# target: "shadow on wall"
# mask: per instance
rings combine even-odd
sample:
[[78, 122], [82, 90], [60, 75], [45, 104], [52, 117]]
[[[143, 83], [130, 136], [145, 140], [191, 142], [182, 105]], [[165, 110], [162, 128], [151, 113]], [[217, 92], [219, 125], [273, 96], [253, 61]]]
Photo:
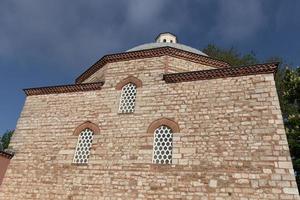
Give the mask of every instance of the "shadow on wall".
[[14, 154], [9, 153], [4, 151], [0, 151], [0, 185], [2, 184], [4, 177], [6, 171], [10, 162], [10, 161], [14, 155]]

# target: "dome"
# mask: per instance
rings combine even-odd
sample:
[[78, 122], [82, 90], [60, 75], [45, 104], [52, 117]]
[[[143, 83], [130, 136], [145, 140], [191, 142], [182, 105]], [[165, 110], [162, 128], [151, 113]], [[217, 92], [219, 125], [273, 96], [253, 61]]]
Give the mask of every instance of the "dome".
[[171, 47], [179, 49], [190, 52], [201, 55], [205, 56], [209, 56], [208, 55], [199, 50], [196, 49], [189, 46], [177, 43], [146, 43], [132, 48], [126, 51], [127, 52], [137, 51], [142, 50], [150, 49], [162, 47]]
[[158, 48], [163, 47], [171, 47], [186, 51], [204, 56], [208, 56], [208, 55], [199, 50], [189, 46], [183, 44], [177, 43], [177, 37], [174, 35], [170, 33], [162, 33], [157, 36], [156, 38], [156, 42], [143, 44], [141, 45], [136, 46], [126, 51], [127, 52], [137, 51], [142, 50]]

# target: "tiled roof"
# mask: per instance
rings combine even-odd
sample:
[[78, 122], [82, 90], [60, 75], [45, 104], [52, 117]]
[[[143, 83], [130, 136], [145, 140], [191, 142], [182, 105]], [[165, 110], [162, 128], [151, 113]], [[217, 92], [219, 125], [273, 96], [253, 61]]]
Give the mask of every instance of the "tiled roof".
[[[211, 79], [231, 77], [250, 75], [260, 74], [275, 73], [277, 70], [279, 63], [268, 63], [251, 65], [247, 66], [231, 67], [225, 67], [220, 69], [216, 69], [197, 71], [186, 72], [180, 73], [164, 74], [163, 77], [166, 83], [172, 83], [193, 81]], [[25, 94], [28, 96], [49, 94], [66, 93], [83, 91], [100, 90], [105, 82], [97, 82], [95, 83], [87, 83], [81, 84], [65, 85], [44, 87], [24, 89]]]
[[88, 83], [80, 84], [66, 85], [54, 86], [44, 87], [34, 88], [24, 89], [24, 91], [27, 96], [38, 95], [50, 94], [65, 93], [76, 92], [83, 91], [100, 90], [102, 87], [104, 83], [105, 82], [97, 82], [95, 83]]
[[229, 67], [229, 64], [223, 61], [222, 61], [205, 56], [186, 51], [179, 49], [167, 46], [166, 47], [162, 47], [153, 49], [150, 49], [135, 51], [107, 55], [103, 57], [93, 65], [89, 68], [76, 79], [76, 83], [81, 83], [101, 68], [106, 64], [109, 63], [121, 61], [131, 60], [144, 58], [157, 57], [167, 55], [179, 58], [188, 60], [193, 62], [207, 65], [217, 67], [215, 68], [220, 68]]
[[0, 151], [0, 156], [10, 159], [15, 155], [4, 151]]
[[221, 78], [232, 77], [261, 74], [274, 73], [277, 71], [278, 65], [280, 63], [265, 63], [263, 64], [258, 64], [246, 66], [232, 67], [224, 68], [220, 69], [216, 69], [197, 71], [178, 73], [167, 74], [163, 75], [163, 79], [164, 79], [166, 83], [171, 83], [184, 82], [201, 80], [212, 79]]

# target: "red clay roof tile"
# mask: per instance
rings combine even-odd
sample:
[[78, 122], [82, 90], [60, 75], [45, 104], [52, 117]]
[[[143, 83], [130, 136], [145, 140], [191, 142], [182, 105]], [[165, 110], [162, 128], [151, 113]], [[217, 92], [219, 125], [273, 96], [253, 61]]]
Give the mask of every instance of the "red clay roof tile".
[[163, 79], [164, 79], [166, 83], [173, 83], [184, 82], [201, 80], [212, 79], [221, 78], [232, 77], [249, 75], [262, 74], [272, 73], [276, 73], [278, 66], [279, 63], [266, 63], [262, 64], [258, 64], [246, 66], [232, 67], [224, 68], [220, 69], [216, 69], [197, 71], [178, 73], [167, 74], [163, 75]]
[[38, 95], [50, 94], [65, 93], [76, 92], [83, 91], [100, 90], [102, 87], [104, 83], [105, 82], [97, 82], [95, 83], [88, 83], [80, 84], [66, 85], [54, 86], [44, 87], [34, 88], [24, 89], [24, 91], [27, 96]]

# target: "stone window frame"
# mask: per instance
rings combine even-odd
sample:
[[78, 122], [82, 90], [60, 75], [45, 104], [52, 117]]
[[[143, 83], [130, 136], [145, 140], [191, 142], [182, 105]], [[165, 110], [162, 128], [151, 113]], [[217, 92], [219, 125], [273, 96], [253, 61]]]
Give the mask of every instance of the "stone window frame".
[[74, 135], [79, 136], [79, 135], [83, 130], [89, 128], [87, 129], [91, 129], [94, 132], [94, 136], [95, 134], [99, 134], [100, 133], [100, 129], [99, 126], [94, 123], [91, 122], [91, 121], [87, 121], [81, 124], [82, 125], [77, 126], [73, 134]]
[[[75, 150], [73, 156], [72, 164], [75, 165], [86, 165], [89, 163], [78, 163], [74, 162], [74, 157], [76, 154], [76, 150], [78, 143], [78, 142], [81, 132], [85, 130], [85, 129], [89, 129], [93, 132], [93, 136], [94, 136], [100, 133], [100, 129], [99, 126], [89, 121], [87, 121], [76, 127], [75, 131], [73, 133], [74, 136], [77, 136], [77, 138], [75, 146]], [[90, 151], [92, 148], [93, 142], [94, 138], [93, 137], [91, 144]]]
[[[118, 83], [115, 88], [117, 89], [115, 90], [120, 90], [121, 92], [120, 96], [119, 97], [118, 109], [117, 109], [118, 114], [131, 114], [135, 112], [135, 110], [131, 112], [121, 112], [120, 110], [120, 106], [123, 87], [131, 83], [132, 85], [133, 83], [136, 87], [136, 91], [137, 93], [137, 88], [143, 87], [141, 86], [143, 85], [141, 80], [131, 75], [126, 78], [125, 78]], [[135, 104], [134, 108], [136, 108], [136, 100], [137, 95], [136, 93], [135, 100]]]
[[[172, 156], [171, 161], [171, 163], [167, 164], [158, 164], [153, 162], [154, 160], [154, 152], [155, 148], [154, 144], [155, 136], [156, 132], [155, 134], [156, 129], [160, 128], [162, 126], [166, 126], [171, 129], [173, 137], [174, 135], [175, 134], [180, 132], [180, 129], [178, 123], [171, 119], [167, 118], [161, 118], [154, 121], [148, 126], [147, 133], [152, 134], [153, 134], [153, 139], [152, 156], [152, 164], [157, 165], [171, 165], [172, 163], [173, 155], [172, 157], [173, 151], [171, 155]], [[174, 149], [174, 140], [172, 143], [172, 149]]]
[[117, 84], [115, 88], [117, 89], [115, 90], [122, 90], [123, 87], [129, 83], [131, 83], [135, 84], [137, 88], [142, 87], [142, 81], [139, 79], [133, 76], [128, 76], [128, 77], [122, 80]]
[[167, 118], [161, 118], [159, 119], [158, 119], [154, 121], [148, 126], [147, 133], [152, 134], [153, 134], [155, 130], [159, 127], [163, 125], [167, 126], [172, 129], [173, 133], [179, 133], [180, 131], [180, 129], [178, 123], [171, 119]]

